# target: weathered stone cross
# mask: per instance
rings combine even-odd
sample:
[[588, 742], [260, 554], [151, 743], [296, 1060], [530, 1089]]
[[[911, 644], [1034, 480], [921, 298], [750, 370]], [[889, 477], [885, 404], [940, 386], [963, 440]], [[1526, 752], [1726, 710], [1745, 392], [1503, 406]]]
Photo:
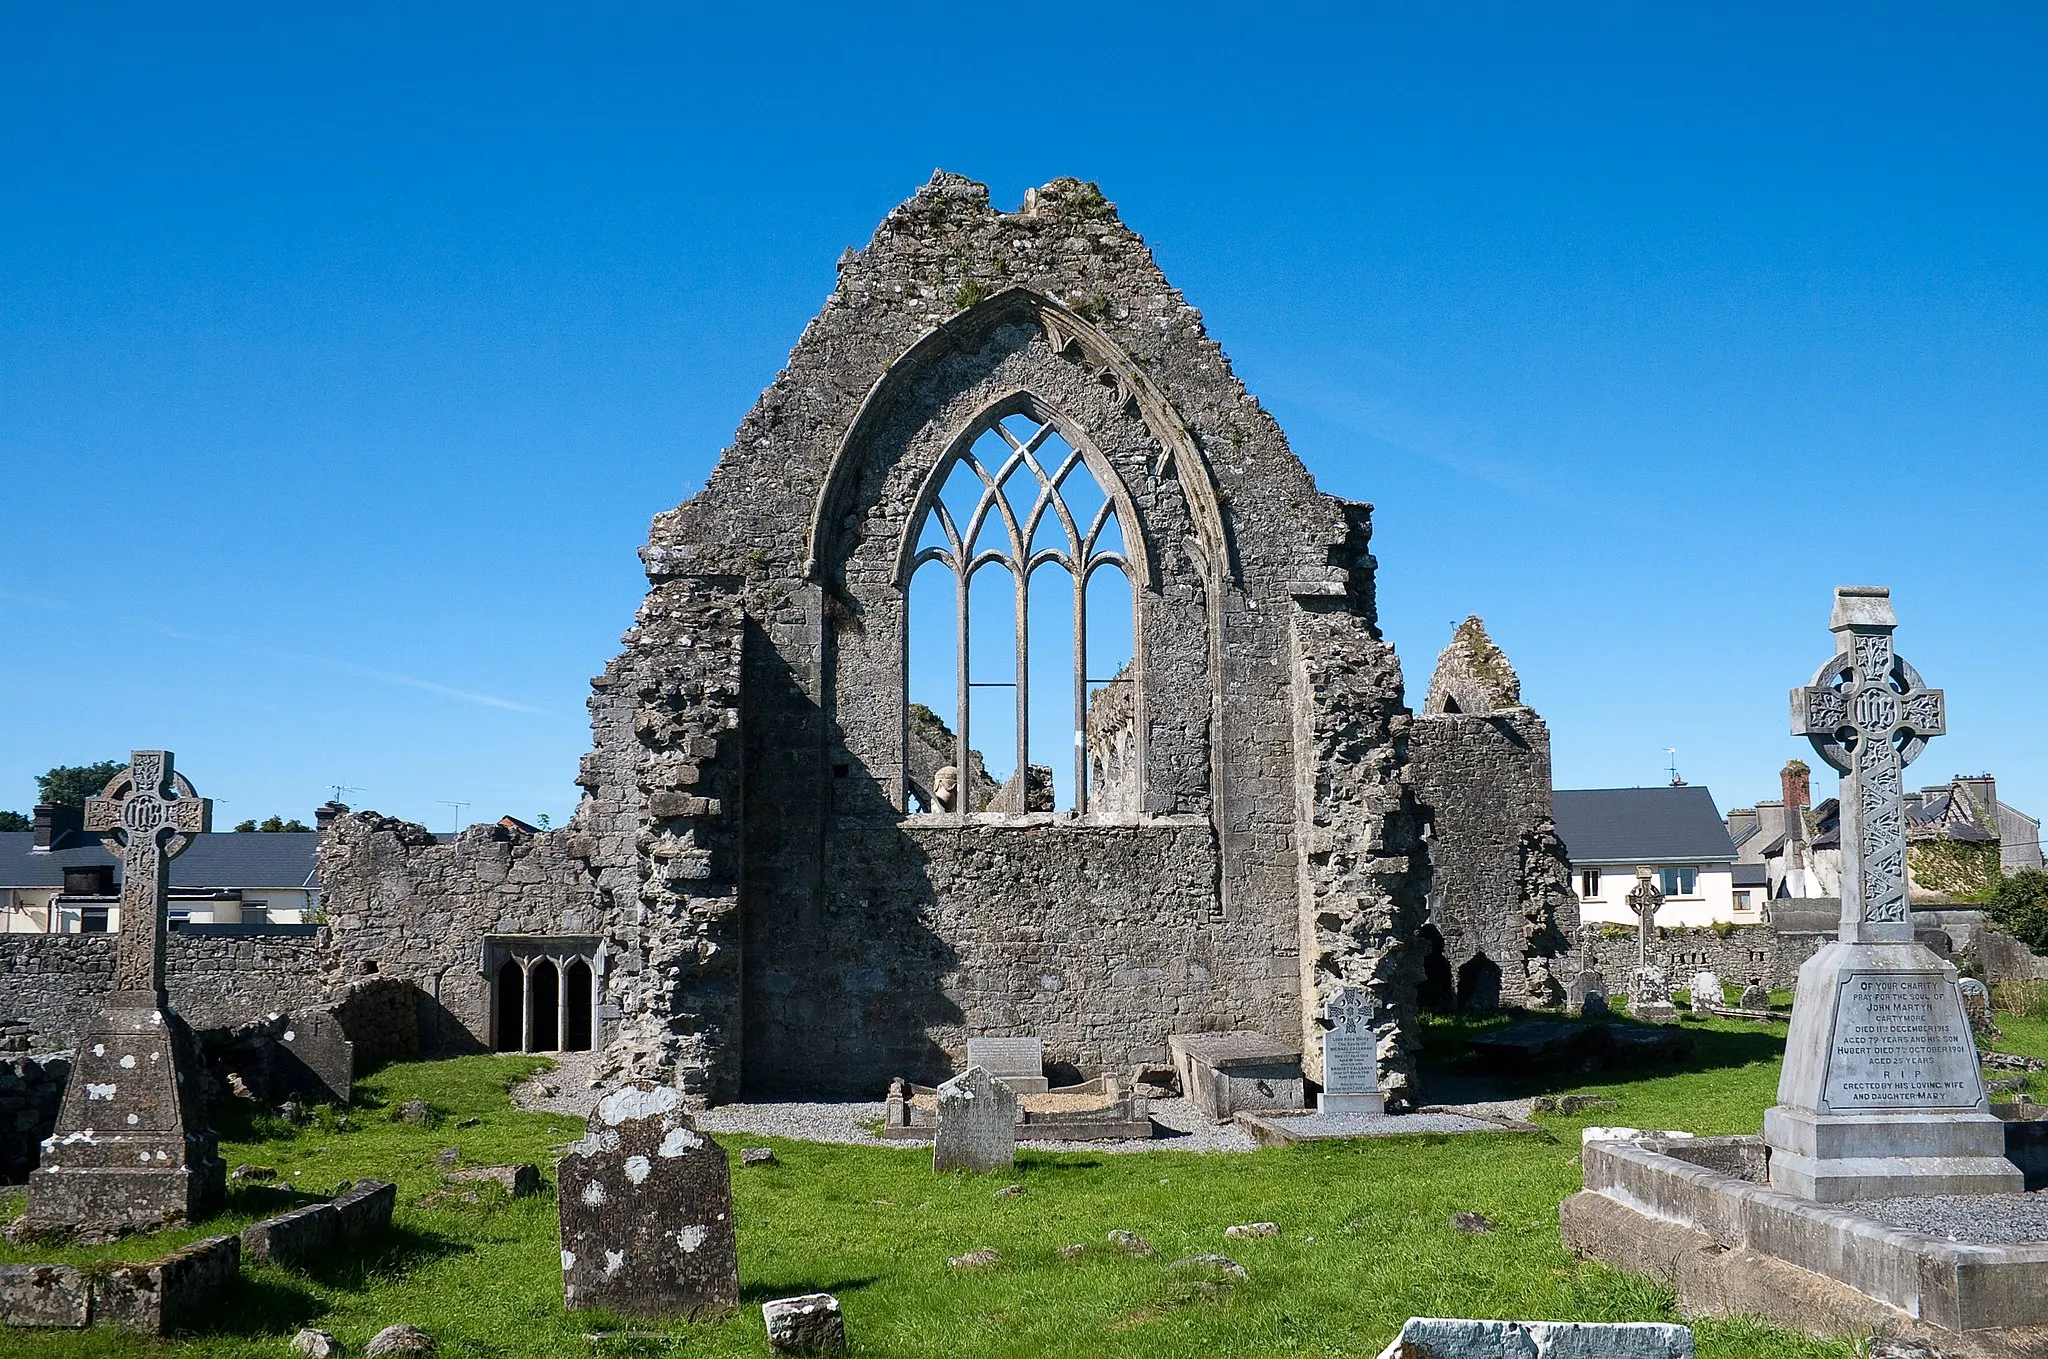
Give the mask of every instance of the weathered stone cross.
[[1631, 910], [1638, 916], [1638, 968], [1651, 967], [1651, 942], [1655, 919], [1665, 900], [1663, 890], [1652, 880], [1651, 869], [1640, 866], [1637, 870], [1637, 885], [1627, 894], [1626, 901]]
[[1917, 672], [1893, 650], [1896, 617], [1885, 588], [1847, 586], [1838, 590], [1830, 624], [1841, 650], [1816, 673], [1811, 685], [1791, 691], [1793, 733], [1807, 736], [1818, 754], [1843, 776], [1841, 798], [1843, 859], [1840, 940], [1847, 943], [1911, 943], [1913, 936], [1907, 889], [1903, 771], [1932, 737], [1945, 733], [1943, 691], [1926, 687]]
[[101, 796], [87, 799], [85, 829], [104, 832], [103, 845], [122, 859], [121, 915], [111, 1007], [166, 1009], [165, 956], [170, 861], [189, 847], [189, 836], [210, 830], [211, 801], [198, 797], [189, 781], [175, 772], [172, 752], [133, 750], [129, 767], [108, 783]]
[[1338, 989], [1326, 1003], [1325, 1016], [1332, 1030], [1340, 1030], [1347, 1033], [1371, 1032], [1372, 1021], [1376, 1012], [1370, 993], [1359, 987], [1345, 986]]

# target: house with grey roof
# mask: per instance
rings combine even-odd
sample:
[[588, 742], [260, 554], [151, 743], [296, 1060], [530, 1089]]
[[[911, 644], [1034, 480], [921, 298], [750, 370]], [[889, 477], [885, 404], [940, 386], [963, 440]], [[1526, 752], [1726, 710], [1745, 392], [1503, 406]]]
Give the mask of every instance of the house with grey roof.
[[1583, 923], [1636, 923], [1625, 898], [1636, 884], [1638, 868], [1648, 868], [1666, 895], [1657, 923], [1667, 926], [1700, 926], [1720, 922], [1757, 923], [1763, 919], [1763, 899], [1754, 885], [1737, 890], [1734, 871], [1737, 855], [1726, 826], [1708, 788], [1679, 784], [1665, 787], [1555, 790], [1555, 824], [1571, 861]]
[[[173, 927], [238, 925], [245, 926], [312, 924], [321, 904], [314, 856], [320, 832], [307, 832], [233, 832], [200, 834], [170, 866], [170, 914]], [[82, 933], [119, 931], [121, 860], [105, 850], [98, 835], [84, 831], [82, 809], [47, 804], [36, 808], [32, 831], [0, 833], [0, 933]]]

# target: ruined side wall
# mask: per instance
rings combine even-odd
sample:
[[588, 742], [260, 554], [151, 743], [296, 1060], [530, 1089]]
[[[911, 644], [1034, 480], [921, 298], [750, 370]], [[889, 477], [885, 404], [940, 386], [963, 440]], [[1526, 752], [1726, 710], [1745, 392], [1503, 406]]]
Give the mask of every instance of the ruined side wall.
[[1133, 1061], [1163, 1061], [1170, 1033], [1248, 1027], [1286, 1036], [1297, 1023], [1292, 923], [1224, 920], [1215, 891], [1217, 859], [1212, 828], [1204, 818], [1081, 827], [1019, 816], [1010, 824], [947, 825], [932, 821], [844, 829], [834, 838], [834, 871], [811, 935], [756, 963], [760, 981], [749, 994], [749, 1090], [768, 1094], [805, 1092], [872, 1097], [895, 1074], [929, 1082], [957, 1068], [968, 1036], [1033, 1033], [1044, 1037], [1047, 1060], [1090, 1074], [1127, 1071]]
[[[174, 929], [166, 940], [166, 981], [172, 1005], [194, 1029], [227, 1027], [297, 1008], [322, 992], [331, 974], [324, 934], [190, 934]], [[0, 934], [0, 1020], [24, 1020], [33, 1030], [35, 1051], [67, 1050], [78, 1027], [95, 1015], [111, 989], [117, 933], [96, 934]]]
[[1501, 1001], [1540, 1008], [1563, 1003], [1566, 961], [1578, 928], [1577, 902], [1569, 887], [1569, 865], [1555, 832], [1548, 727], [1530, 709], [1518, 707], [1483, 716], [1458, 712], [1417, 716], [1407, 743], [1418, 797], [1431, 813], [1432, 921], [1443, 936], [1445, 957], [1454, 975], [1481, 953], [1501, 969]]
[[424, 827], [365, 811], [335, 819], [320, 842], [318, 868], [328, 917], [335, 982], [344, 983], [372, 975], [409, 978], [418, 989], [420, 1048], [431, 1053], [486, 1050], [490, 1043], [489, 980], [483, 973], [483, 937], [492, 934], [598, 934], [602, 923], [600, 895], [578, 837], [568, 830], [530, 835], [493, 824], [470, 827], [450, 843], [440, 843]]
[[1296, 753], [1295, 816], [1301, 847], [1299, 913], [1303, 1063], [1309, 1078], [1321, 1080], [1320, 1020], [1321, 1007], [1338, 985], [1363, 985], [1376, 1000], [1382, 1086], [1392, 1110], [1415, 1104], [1415, 1056], [1420, 1034], [1416, 998], [1423, 968], [1414, 941], [1425, 915], [1428, 872], [1421, 817], [1403, 758], [1410, 718], [1402, 704], [1402, 677], [1397, 659], [1367, 618], [1340, 598], [1304, 598], [1293, 614], [1293, 733]]

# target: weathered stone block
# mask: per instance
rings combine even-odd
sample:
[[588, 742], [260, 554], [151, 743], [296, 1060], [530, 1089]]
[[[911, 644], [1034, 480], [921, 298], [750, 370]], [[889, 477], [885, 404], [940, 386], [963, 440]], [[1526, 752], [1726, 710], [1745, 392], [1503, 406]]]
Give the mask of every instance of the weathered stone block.
[[1016, 1093], [981, 1067], [973, 1066], [937, 1088], [938, 1125], [934, 1143], [934, 1171], [965, 1170], [984, 1174], [1013, 1167], [1018, 1110]]
[[639, 1317], [692, 1317], [737, 1307], [739, 1294], [729, 1166], [723, 1147], [695, 1128], [677, 1090], [642, 1082], [619, 1087], [603, 1096], [589, 1118], [587, 1135], [566, 1153], [557, 1169], [561, 1245], [566, 1305], [572, 1309], [597, 1307]]
[[767, 1301], [762, 1307], [767, 1336], [771, 1350], [778, 1354], [827, 1355], [844, 1353], [846, 1349], [844, 1323], [839, 1302], [828, 1292]]
[[1594, 1323], [1411, 1318], [1379, 1359], [1692, 1359], [1695, 1347], [1689, 1327], [1659, 1323]]
[[0, 1326], [31, 1328], [77, 1328], [89, 1325], [91, 1310], [91, 1287], [84, 1272], [76, 1267], [44, 1264], [0, 1265]]

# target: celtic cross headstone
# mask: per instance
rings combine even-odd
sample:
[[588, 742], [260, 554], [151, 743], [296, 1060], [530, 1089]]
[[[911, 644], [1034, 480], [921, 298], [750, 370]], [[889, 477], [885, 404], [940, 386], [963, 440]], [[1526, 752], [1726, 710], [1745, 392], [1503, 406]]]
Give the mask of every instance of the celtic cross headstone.
[[1670, 999], [1669, 979], [1665, 971], [1654, 962], [1651, 947], [1656, 918], [1665, 901], [1665, 895], [1647, 866], [1636, 870], [1637, 882], [1627, 895], [1626, 902], [1638, 919], [1638, 959], [1629, 981], [1630, 1016], [1651, 1022], [1666, 1023], [1676, 1019], [1677, 1011]]
[[2024, 1177], [2004, 1156], [2004, 1126], [1991, 1113], [1954, 966], [1915, 941], [1909, 901], [1903, 789], [1903, 768], [1946, 726], [1942, 692], [1928, 687], [1894, 647], [1896, 619], [1886, 588], [1840, 587], [1830, 621], [1837, 651], [1806, 686], [1791, 691], [1792, 725], [1841, 776], [1842, 903], [1839, 939], [1818, 951], [1800, 970], [1777, 1103], [1765, 1116], [1772, 1186], [1819, 1201], [1838, 1202], [1908, 1195], [2021, 1192]]
[[210, 806], [175, 769], [169, 751], [134, 751], [129, 766], [87, 804], [86, 823], [122, 861], [121, 909], [112, 991], [98, 1015], [81, 1028], [54, 1135], [43, 1143], [40, 1167], [30, 1178], [23, 1235], [72, 1234], [91, 1240], [195, 1220], [213, 1209], [223, 1197], [224, 1176], [198, 1093], [198, 1056], [189, 1029], [168, 1005], [165, 978], [169, 863], [210, 826]]
[[1383, 1114], [1385, 1101], [1380, 1087], [1376, 1009], [1371, 993], [1362, 987], [1345, 985], [1332, 992], [1324, 1007], [1325, 1029], [1322, 1034], [1322, 1091], [1318, 1097], [1318, 1110], [1324, 1113]]

